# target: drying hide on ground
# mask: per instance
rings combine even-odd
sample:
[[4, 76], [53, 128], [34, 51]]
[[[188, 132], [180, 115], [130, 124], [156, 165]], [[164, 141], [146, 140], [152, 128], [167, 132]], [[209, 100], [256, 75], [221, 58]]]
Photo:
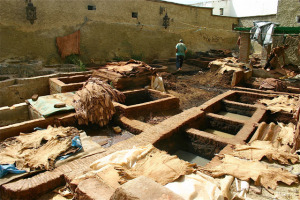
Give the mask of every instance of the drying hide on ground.
[[[182, 175], [190, 174], [195, 171], [195, 164], [191, 164], [180, 159], [176, 156], [172, 156], [163, 151], [157, 150], [152, 144], [142, 147], [134, 147], [133, 149], [118, 151], [100, 159], [91, 164], [92, 171], [81, 177], [78, 177], [78, 179], [96, 176], [101, 179], [107, 184], [114, 188], [117, 188], [119, 184], [122, 184], [130, 180], [140, 176], [145, 176], [151, 178], [157, 182], [163, 185], [172, 182], [178, 178]], [[109, 177], [106, 176], [109, 174]]]
[[89, 123], [94, 124], [98, 124], [99, 126], [103, 126], [109, 123], [112, 118], [113, 114], [115, 113], [115, 109], [112, 101], [123, 102], [125, 101], [125, 95], [117, 90], [112, 88], [111, 86], [97, 78], [90, 78], [84, 85], [81, 90], [77, 91], [74, 97], [73, 105], [76, 111], [76, 116], [80, 125], [83, 124], [88, 125]]
[[238, 60], [236, 58], [232, 57], [227, 57], [229, 58], [219, 59], [218, 59], [209, 63], [209, 68], [213, 68], [218, 67], [219, 69], [218, 73], [223, 74], [227, 71], [244, 71], [243, 68], [246, 65], [243, 63], [238, 63]]
[[299, 98], [294, 96], [284, 95], [280, 95], [272, 99], [261, 99], [257, 101], [267, 106], [267, 108], [273, 112], [277, 112], [284, 111], [289, 113], [293, 113], [296, 112]]
[[295, 125], [293, 123], [285, 124], [278, 122], [278, 125], [272, 122], [273, 123], [268, 124], [264, 122], [263, 122], [261, 123], [260, 123], [256, 131], [249, 142], [250, 143], [251, 143], [257, 140], [270, 141], [274, 147], [279, 148], [283, 148], [287, 151], [288, 147], [292, 146], [293, 142]]
[[279, 91], [283, 92], [287, 90], [287, 87], [285, 83], [284, 83], [280, 80], [272, 78], [268, 78], [263, 81], [262, 82], [259, 88], [261, 90], [268, 90]]
[[63, 155], [67, 152], [75, 152], [76, 148], [71, 146], [72, 140], [75, 136], [79, 135], [78, 129], [71, 127], [62, 127], [54, 128], [50, 126], [44, 130], [39, 130], [32, 133], [24, 134], [22, 133], [18, 136], [6, 139], [6, 140], [0, 143], [0, 164], [15, 164], [18, 169], [32, 170], [37, 169], [44, 169], [48, 170], [54, 168], [54, 163], [57, 157]]
[[284, 169], [280, 168], [273, 168], [261, 163], [257, 161], [251, 161], [240, 159], [230, 155], [224, 155], [225, 157], [221, 160], [221, 164], [212, 168], [205, 168], [206, 171], [210, 173], [213, 177], [220, 177], [226, 175], [231, 175], [241, 180], [248, 181], [251, 179], [255, 182], [255, 185], [260, 185], [266, 188], [276, 189], [277, 183], [279, 181], [289, 185], [293, 183], [298, 183], [298, 177]]
[[124, 76], [134, 76], [138, 75], [149, 74], [149, 72], [154, 72], [154, 68], [150, 67], [150, 66], [143, 62], [131, 59], [132, 60], [121, 62], [113, 62], [109, 63], [104, 67], [109, 71], [111, 71], [116, 72], [123, 75]]
[[258, 161], [265, 157], [270, 161], [277, 160], [280, 164], [284, 164], [285, 165], [289, 164], [289, 160], [293, 165], [299, 161], [299, 157], [298, 156], [274, 147], [270, 141], [261, 141], [257, 140], [248, 145], [235, 145], [234, 151], [230, 154], [232, 155], [240, 158], [244, 158], [250, 160]]
[[294, 114], [294, 119], [296, 119], [297, 123], [294, 131], [293, 144], [292, 153], [293, 153], [300, 149], [300, 101], [299, 99], [298, 106], [298, 107], [295, 113]]

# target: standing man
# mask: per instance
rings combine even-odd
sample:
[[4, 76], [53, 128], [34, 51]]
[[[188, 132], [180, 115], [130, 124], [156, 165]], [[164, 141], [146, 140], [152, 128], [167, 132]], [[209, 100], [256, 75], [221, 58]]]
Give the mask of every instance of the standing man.
[[279, 64], [280, 66], [279, 61], [279, 57], [282, 56], [283, 62], [283, 67], [285, 64], [285, 51], [289, 46], [290, 45], [286, 45], [282, 46], [273, 48], [271, 52], [267, 62], [264, 68], [265, 70], [269, 71], [271, 69], [275, 69]]
[[180, 39], [178, 44], [176, 46], [176, 65], [177, 71], [180, 71], [181, 70], [184, 58], [187, 51], [187, 49], [182, 39]]

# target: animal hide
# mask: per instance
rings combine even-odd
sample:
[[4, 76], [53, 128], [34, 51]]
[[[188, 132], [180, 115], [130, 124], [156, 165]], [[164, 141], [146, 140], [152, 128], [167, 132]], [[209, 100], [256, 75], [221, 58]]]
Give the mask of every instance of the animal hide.
[[265, 157], [270, 161], [277, 160], [280, 164], [284, 164], [285, 165], [289, 164], [289, 161], [294, 164], [299, 161], [299, 159], [298, 155], [295, 155], [284, 151], [274, 147], [270, 141], [261, 141], [257, 140], [248, 145], [236, 145], [234, 151], [230, 154], [236, 157], [245, 158], [245, 159], [258, 161]]
[[44, 130], [39, 130], [32, 133], [24, 134], [21, 133], [20, 135], [15, 137], [9, 138], [4, 141], [0, 143], [0, 164], [12, 164], [16, 163], [17, 169], [44, 169], [48, 170], [54, 168], [55, 159], [63, 153], [71, 149], [71, 142], [74, 136], [79, 135], [78, 129], [71, 127], [61, 127], [55, 128], [50, 126]]
[[89, 79], [84, 85], [82, 89], [76, 92], [73, 102], [73, 106], [75, 107], [76, 112], [76, 116], [78, 120], [78, 124], [82, 125], [83, 124], [88, 125], [89, 123], [93, 124], [97, 124], [101, 126], [108, 124], [112, 117], [115, 112], [115, 109], [112, 101], [123, 102], [125, 101], [125, 95], [117, 90], [112, 88], [111, 86], [97, 78], [94, 77]]
[[276, 189], [277, 183], [279, 181], [289, 185], [293, 183], [298, 183], [298, 177], [284, 169], [280, 168], [273, 168], [261, 163], [257, 161], [251, 161], [240, 159], [230, 155], [225, 155], [225, 157], [221, 160], [221, 164], [212, 168], [205, 168], [206, 171], [211, 173], [212, 177], [220, 177], [226, 175], [231, 175], [241, 180], [248, 181], [251, 179], [255, 182], [255, 185], [260, 185], [266, 188]]

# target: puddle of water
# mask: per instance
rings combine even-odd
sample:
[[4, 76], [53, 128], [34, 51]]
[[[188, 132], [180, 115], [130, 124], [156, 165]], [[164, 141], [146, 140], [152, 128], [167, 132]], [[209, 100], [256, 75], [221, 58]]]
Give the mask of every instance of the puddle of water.
[[100, 145], [105, 148], [107, 148], [114, 144], [115, 144], [121, 141], [126, 140], [134, 136], [135, 135], [125, 130], [121, 130], [123, 131], [119, 134], [116, 134], [113, 130], [111, 126], [102, 127], [93, 126], [95, 127], [81, 128], [86, 132], [87, 136], [91, 137], [92, 140]]
[[225, 111], [222, 111], [216, 114], [224, 116], [227, 117], [229, 117], [235, 119], [241, 120], [245, 120], [245, 121], [250, 119], [251, 117], [243, 115], [241, 115]]
[[209, 162], [211, 161], [207, 159], [196, 155], [185, 151], [179, 150], [174, 153], [176, 155], [181, 159], [191, 163], [195, 163], [200, 166], [204, 166]]
[[232, 138], [236, 135], [234, 135], [220, 131], [212, 129], [206, 129], [203, 131], [210, 133], [211, 133], [218, 136], [225, 138]]

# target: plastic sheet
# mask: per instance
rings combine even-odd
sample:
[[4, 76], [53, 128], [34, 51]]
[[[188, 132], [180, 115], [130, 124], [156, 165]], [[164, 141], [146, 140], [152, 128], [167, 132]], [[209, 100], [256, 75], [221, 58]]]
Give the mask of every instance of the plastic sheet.
[[71, 145], [72, 147], [76, 147], [78, 148], [76, 152], [72, 153], [62, 156], [59, 157], [58, 160], [64, 160], [80, 151], [81, 151], [82, 147], [81, 141], [79, 136], [75, 136], [72, 140], [72, 144]]
[[8, 173], [19, 174], [24, 173], [27, 171], [25, 170], [18, 170], [15, 166], [14, 164], [9, 164], [7, 165], [0, 165], [0, 178], [1, 178], [8, 174]]
[[[53, 95], [43, 96], [39, 97], [37, 101], [33, 101], [32, 99], [28, 99], [28, 101], [33, 107], [35, 109], [44, 117], [49, 117], [49, 116], [58, 112], [66, 111], [70, 111], [74, 110], [74, 108], [71, 104], [70, 102], [72, 102], [74, 94], [73, 92], [68, 92], [66, 93], [62, 93]], [[57, 108], [54, 107], [55, 104], [62, 104], [60, 103], [65, 103], [66, 105], [65, 107]]]
[[258, 21], [254, 21], [254, 26], [251, 30], [251, 38], [252, 40], [256, 40], [259, 44], [263, 45], [267, 45], [272, 44], [272, 37], [271, 37], [274, 31], [274, 27], [278, 25], [271, 22]]

